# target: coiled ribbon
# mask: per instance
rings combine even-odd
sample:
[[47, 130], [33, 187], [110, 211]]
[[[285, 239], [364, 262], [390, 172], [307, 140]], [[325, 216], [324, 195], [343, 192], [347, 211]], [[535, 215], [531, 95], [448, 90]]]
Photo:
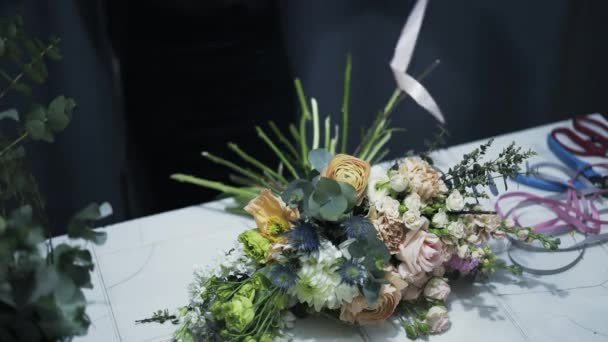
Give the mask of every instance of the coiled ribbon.
[[[587, 246], [594, 244], [608, 241], [608, 233], [601, 233], [602, 225], [608, 224], [608, 220], [601, 219], [600, 215], [606, 211], [598, 209], [596, 204], [604, 194], [608, 194], [608, 189], [601, 189], [592, 185], [581, 177], [582, 172], [588, 168], [596, 167], [608, 170], [608, 163], [590, 164], [577, 172], [567, 183], [567, 189], [564, 194], [544, 197], [521, 191], [507, 193], [500, 196], [495, 203], [495, 209], [498, 215], [503, 219], [511, 218], [517, 227], [522, 227], [520, 220], [520, 209], [536, 205], [543, 206], [556, 215], [554, 218], [532, 225], [533, 232], [557, 235], [567, 233], [573, 229], [584, 235], [585, 239], [569, 247], [550, 250], [511, 238], [512, 245], [507, 251], [510, 259], [513, 263], [529, 273], [540, 274], [553, 274], [562, 272], [572, 267], [581, 260]], [[561, 267], [550, 269], [534, 268], [520, 264], [511, 254], [512, 246], [533, 252], [558, 252], [579, 251], [579, 255], [571, 262]], [[520, 202], [507, 211], [502, 209], [501, 202], [510, 198], [521, 198]], [[582, 181], [588, 184], [588, 188], [577, 190]]]

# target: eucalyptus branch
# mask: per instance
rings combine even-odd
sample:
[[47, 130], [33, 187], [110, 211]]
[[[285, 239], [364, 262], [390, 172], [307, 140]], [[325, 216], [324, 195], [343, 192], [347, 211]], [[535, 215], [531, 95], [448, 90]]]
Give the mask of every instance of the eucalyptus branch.
[[[52, 42], [42, 51], [28, 63], [24, 65], [22, 69], [26, 69], [32, 67], [36, 63], [43, 59], [49, 52], [51, 50], [57, 47], [57, 45], [62, 41], [59, 37]], [[8, 92], [13, 87], [24, 77], [25, 73], [26, 72], [22, 71], [11, 80], [7, 86], [0, 94], [0, 99], [4, 98]]]
[[29, 136], [29, 132], [25, 132], [16, 139], [0, 151], [0, 157], [2, 156], [12, 148], [20, 143], [24, 140]]

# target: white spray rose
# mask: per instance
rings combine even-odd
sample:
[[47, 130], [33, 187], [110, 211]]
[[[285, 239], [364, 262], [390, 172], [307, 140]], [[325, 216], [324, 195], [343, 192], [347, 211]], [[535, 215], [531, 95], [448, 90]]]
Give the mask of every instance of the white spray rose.
[[448, 216], [447, 215], [445, 211], [441, 210], [435, 214], [432, 218], [432, 223], [434, 227], [439, 228], [444, 228], [449, 222]]
[[460, 211], [464, 209], [465, 202], [463, 197], [458, 190], [454, 189], [452, 192], [447, 198], [446, 201], [446, 208], [450, 211]]
[[426, 320], [429, 326], [432, 333], [440, 333], [445, 331], [449, 328], [450, 324], [448, 313], [447, 309], [443, 306], [434, 306], [429, 309]]
[[379, 212], [384, 213], [384, 215], [391, 219], [396, 219], [400, 216], [399, 209], [400, 204], [399, 201], [388, 196], [383, 196], [376, 204], [376, 208]]
[[465, 226], [463, 222], [459, 220], [458, 221], [454, 221], [449, 223], [448, 227], [447, 227], [449, 234], [458, 239], [463, 238], [465, 234]]
[[466, 244], [462, 244], [464, 245], [459, 246], [457, 250], [457, 255], [462, 259], [466, 258], [467, 254], [469, 250], [469, 246]]
[[408, 186], [408, 180], [406, 176], [398, 172], [393, 174], [390, 178], [390, 185], [393, 190], [397, 192], [402, 192], [406, 190]]
[[419, 210], [407, 210], [403, 216], [403, 221], [405, 226], [409, 229], [415, 231], [424, 227], [429, 223], [428, 219], [420, 214]]
[[522, 229], [517, 232], [517, 237], [520, 239], [518, 240], [524, 241], [528, 238], [529, 232], [527, 229]]
[[449, 295], [451, 290], [449, 284], [442, 278], [435, 277], [428, 281], [424, 289], [424, 293], [425, 297], [432, 299], [439, 300], [445, 300]]
[[403, 201], [408, 210], [414, 210], [418, 211], [422, 205], [421, 198], [417, 193], [413, 192], [412, 193], [405, 197], [404, 201]]

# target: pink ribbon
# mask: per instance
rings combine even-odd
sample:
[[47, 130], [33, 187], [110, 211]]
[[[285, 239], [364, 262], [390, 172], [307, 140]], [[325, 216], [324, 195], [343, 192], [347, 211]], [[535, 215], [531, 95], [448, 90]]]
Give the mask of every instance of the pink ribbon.
[[[608, 224], [608, 220], [602, 220], [596, 205], [598, 198], [602, 195], [608, 193], [608, 190], [604, 189], [592, 188], [581, 193], [574, 188], [573, 183], [585, 169], [578, 171], [575, 177], [568, 182], [568, 189], [565, 194], [557, 198], [544, 197], [525, 192], [513, 192], [504, 194], [497, 199], [495, 206], [496, 212], [504, 219], [512, 217], [514, 222], [517, 226], [521, 226], [519, 220], [518, 209], [536, 204], [547, 208], [554, 213], [556, 217], [546, 221], [538, 223], [532, 226], [533, 230], [540, 233], [562, 233], [573, 227], [580, 232], [584, 234], [599, 234], [601, 230], [602, 225]], [[501, 209], [500, 202], [509, 198], [522, 198], [522, 201], [506, 212]], [[590, 165], [587, 167], [597, 167], [608, 169], [608, 164], [603, 163], [599, 164]]]
[[399, 39], [395, 48], [395, 52], [390, 64], [392, 70], [399, 89], [406, 93], [417, 103], [437, 119], [441, 124], [445, 123], [444, 117], [439, 107], [428, 91], [415, 79], [406, 72], [411, 61], [416, 43], [424, 17], [428, 0], [419, 0], [416, 3], [405, 24]]

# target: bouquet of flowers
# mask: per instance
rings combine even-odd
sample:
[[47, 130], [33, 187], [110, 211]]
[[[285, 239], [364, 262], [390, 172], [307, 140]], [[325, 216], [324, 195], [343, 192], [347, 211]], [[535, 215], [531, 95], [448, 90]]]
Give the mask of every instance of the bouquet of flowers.
[[[398, 320], [411, 339], [445, 331], [450, 326], [445, 301], [450, 292], [449, 280], [464, 275], [488, 275], [499, 269], [520, 273], [519, 269], [499, 261], [487, 245], [491, 239], [503, 239], [507, 234], [528, 242], [538, 240], [547, 248], [556, 248], [559, 241], [505, 221], [494, 212], [481, 210], [478, 199], [486, 196], [483, 186], [495, 192], [494, 178], [507, 177], [518, 171], [520, 163], [533, 154], [513, 145], [507, 146], [496, 159], [484, 160], [491, 141], [463, 156], [463, 160], [445, 172], [435, 169], [428, 150], [417, 157], [410, 155], [392, 162], [380, 163], [387, 153], [386, 144], [397, 130], [390, 127], [390, 113], [405, 96], [401, 87], [395, 91], [352, 153], [347, 153], [348, 98], [351, 63], [347, 58], [341, 125], [332, 126], [328, 116], [321, 125], [317, 101], [307, 102], [300, 81], [295, 82], [302, 113], [299, 124], [290, 126], [288, 137], [271, 122], [274, 139], [260, 127], [256, 128], [261, 139], [281, 160], [276, 168], [261, 163], [237, 145], [229, 144], [229, 148], [246, 164], [242, 165], [204, 152], [205, 157], [239, 174], [232, 179], [241, 186], [233, 186], [184, 174], [173, 175], [174, 179], [215, 189], [234, 197], [239, 208], [254, 218], [255, 228], [244, 231], [236, 238], [235, 245], [211, 266], [196, 269], [190, 289], [190, 302], [175, 315], [161, 310], [142, 322], [170, 320], [180, 325], [174, 336], [176, 341], [266, 341], [291, 340], [289, 330], [297, 316], [320, 315], [351, 325], [380, 324], [389, 319]], [[312, 128], [312, 144], [308, 140], [308, 128]]]

